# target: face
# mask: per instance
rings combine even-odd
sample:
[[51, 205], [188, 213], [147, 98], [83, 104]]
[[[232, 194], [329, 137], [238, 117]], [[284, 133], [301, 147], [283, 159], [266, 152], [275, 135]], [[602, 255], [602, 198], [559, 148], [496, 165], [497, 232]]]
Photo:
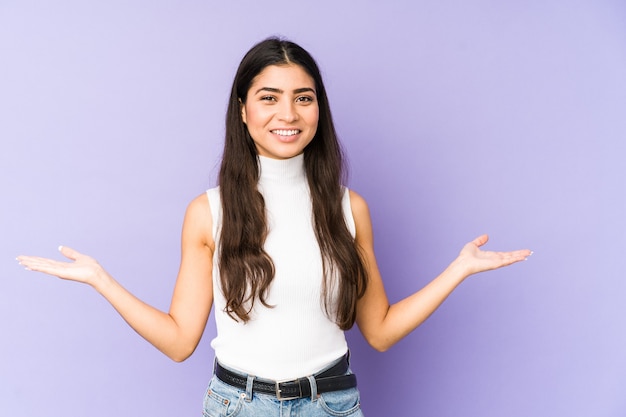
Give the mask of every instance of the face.
[[245, 104], [241, 105], [242, 117], [255, 144], [259, 155], [276, 159], [286, 159], [301, 154], [306, 146], [311, 142], [317, 130], [319, 111], [314, 81], [301, 66], [291, 64], [278, 66], [272, 65], [267, 67], [255, 77], [247, 95]]

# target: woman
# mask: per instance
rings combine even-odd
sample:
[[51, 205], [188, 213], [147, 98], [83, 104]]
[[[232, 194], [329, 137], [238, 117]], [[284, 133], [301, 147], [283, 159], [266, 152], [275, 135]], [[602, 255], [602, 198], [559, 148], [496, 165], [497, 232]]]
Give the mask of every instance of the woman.
[[302, 416], [361, 415], [355, 377], [349, 370], [348, 349], [343, 332], [356, 322], [367, 341], [380, 352], [389, 348], [421, 324], [465, 278], [478, 272], [499, 268], [527, 258], [531, 251], [489, 252], [479, 250], [487, 241], [486, 234], [465, 245], [457, 258], [441, 274], [420, 291], [395, 304], [389, 306], [374, 254], [371, 222], [366, 202], [357, 194], [341, 186], [343, 163], [322, 79], [314, 59], [303, 49], [292, 42], [271, 38], [254, 46], [244, 57], [235, 76], [226, 117], [226, 137], [218, 187], [207, 191], [188, 204], [182, 235], [182, 259], [169, 312], [164, 313], [140, 301], [113, 279], [94, 259], [69, 248], [59, 248], [71, 263], [21, 255], [17, 260], [28, 269], [89, 284], [102, 294], [138, 333], [173, 360], [182, 361], [191, 355], [199, 342], [214, 302], [218, 336], [211, 342], [216, 354], [215, 372], [204, 401], [205, 416], [285, 416], [289, 411]]

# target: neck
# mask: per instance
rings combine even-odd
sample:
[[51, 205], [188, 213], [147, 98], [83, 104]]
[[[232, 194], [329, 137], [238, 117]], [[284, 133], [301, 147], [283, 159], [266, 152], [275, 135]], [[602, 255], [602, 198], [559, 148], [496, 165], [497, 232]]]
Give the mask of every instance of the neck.
[[293, 183], [302, 181], [306, 178], [304, 166], [304, 154], [300, 154], [288, 159], [275, 159], [258, 155], [260, 174], [260, 182], [270, 181], [274, 182], [275, 181], [283, 183]]

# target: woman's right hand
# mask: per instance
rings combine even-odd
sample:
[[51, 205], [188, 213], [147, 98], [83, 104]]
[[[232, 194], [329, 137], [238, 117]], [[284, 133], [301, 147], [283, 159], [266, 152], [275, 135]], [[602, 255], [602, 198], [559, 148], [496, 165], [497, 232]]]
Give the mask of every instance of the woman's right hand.
[[59, 246], [59, 252], [73, 262], [64, 262], [46, 258], [30, 256], [18, 256], [17, 259], [20, 265], [24, 266], [28, 270], [41, 272], [64, 279], [80, 282], [95, 286], [99, 280], [108, 275], [97, 261], [91, 257], [80, 253], [68, 247]]
[[212, 215], [207, 195], [203, 193], [189, 204], [183, 225], [181, 265], [178, 274], [170, 308], [167, 313], [151, 306], [133, 295], [104, 270], [96, 260], [67, 247], [59, 247], [60, 251], [69, 261], [59, 261], [40, 257], [20, 256], [17, 259], [26, 269], [41, 272], [68, 280], [89, 284], [106, 299], [134, 330], [173, 360], [181, 361], [187, 358], [197, 347], [207, 322], [213, 301], [213, 287], [212, 280], [214, 244], [212, 236]]

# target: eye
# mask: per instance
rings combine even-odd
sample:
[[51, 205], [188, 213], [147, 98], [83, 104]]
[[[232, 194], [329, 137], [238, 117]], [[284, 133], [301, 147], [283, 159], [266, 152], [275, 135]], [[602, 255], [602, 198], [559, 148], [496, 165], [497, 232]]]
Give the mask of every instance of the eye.
[[313, 102], [313, 98], [309, 96], [300, 96], [296, 98], [296, 102], [301, 103], [309, 103]]
[[269, 95], [265, 96], [260, 97], [261, 102], [262, 101], [275, 102], [276, 100], [277, 99], [273, 96]]

